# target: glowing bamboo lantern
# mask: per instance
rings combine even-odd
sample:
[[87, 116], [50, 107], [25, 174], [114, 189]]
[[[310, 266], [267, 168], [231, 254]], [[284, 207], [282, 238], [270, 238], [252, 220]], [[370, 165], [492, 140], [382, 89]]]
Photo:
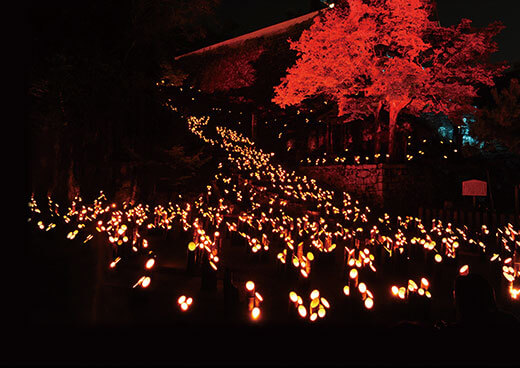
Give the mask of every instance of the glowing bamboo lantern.
[[254, 307], [251, 311], [251, 315], [252, 319], [256, 321], [257, 320], [259, 319], [261, 312], [260, 308], [258, 307]]
[[319, 290], [316, 289], [314, 290], [310, 293], [310, 299], [315, 300], [313, 299], [318, 299], [320, 295]]
[[292, 290], [289, 294], [290, 301], [294, 303], [297, 303], [298, 301], [298, 295], [293, 291]]
[[369, 310], [373, 308], [374, 303], [372, 298], [368, 297], [369, 298], [366, 298], [364, 302], [365, 308], [367, 308]]
[[364, 301], [366, 299], [367, 295], [367, 289], [366, 284], [362, 282], [363, 283], [359, 283], [358, 289], [361, 294], [362, 300]]
[[355, 288], [357, 287], [358, 283], [358, 272], [356, 268], [352, 268], [349, 273], [349, 286]]
[[459, 274], [462, 276], [467, 276], [469, 273], [469, 266], [467, 265], [463, 265], [459, 270]]
[[147, 276], [143, 278], [141, 283], [141, 287], [143, 288], [147, 288], [150, 284], [151, 282], [151, 278]]
[[423, 291], [427, 291], [429, 287], [429, 282], [426, 278], [422, 277], [424, 278], [421, 278], [421, 288], [425, 290]]
[[413, 292], [417, 291], [418, 287], [417, 285], [413, 280], [409, 279], [408, 284], [408, 289], [407, 287], [408, 292]]
[[406, 290], [406, 288], [402, 287], [401, 286], [398, 290], [398, 297], [401, 299], [405, 299], [407, 295]]
[[145, 264], [145, 268], [149, 270], [155, 265], [155, 260], [154, 258], [150, 258], [150, 260], [149, 258]]
[[255, 283], [252, 281], [247, 281], [245, 285], [247, 291], [252, 295], [254, 293], [255, 287]]
[[391, 289], [392, 294], [396, 297], [398, 296], [399, 292], [399, 288], [396, 286], [392, 286]]
[[306, 306], [304, 306], [300, 304], [298, 307], [298, 312], [301, 317], [304, 318], [307, 316], [307, 311], [305, 307]]
[[351, 295], [350, 294], [350, 287], [349, 285], [345, 285], [343, 289], [343, 293], [347, 296]]

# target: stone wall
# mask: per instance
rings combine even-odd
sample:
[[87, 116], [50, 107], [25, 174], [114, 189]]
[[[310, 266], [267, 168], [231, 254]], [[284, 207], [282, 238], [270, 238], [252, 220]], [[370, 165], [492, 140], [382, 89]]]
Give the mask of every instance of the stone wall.
[[415, 170], [404, 164], [366, 164], [362, 165], [343, 165], [311, 166], [301, 168], [302, 172], [309, 177], [314, 178], [321, 183], [327, 184], [334, 188], [347, 192], [352, 195], [354, 199], [358, 199], [363, 203], [378, 207], [391, 206], [404, 209], [415, 201], [421, 196], [420, 189], [424, 187], [420, 184], [425, 180], [424, 176], [419, 173]]

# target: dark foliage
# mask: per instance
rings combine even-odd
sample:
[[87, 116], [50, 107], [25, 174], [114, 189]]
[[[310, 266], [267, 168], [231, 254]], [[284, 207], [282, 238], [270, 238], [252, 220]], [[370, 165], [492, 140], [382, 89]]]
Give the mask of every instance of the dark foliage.
[[[485, 104], [479, 111], [475, 122], [470, 127], [472, 134], [480, 140], [487, 143], [487, 148], [491, 150], [500, 150], [500, 146], [503, 146], [512, 153], [516, 154], [520, 154], [520, 86], [518, 78], [509, 78], [509, 85], [500, 89], [494, 88], [490, 91], [490, 95]], [[516, 77], [520, 71], [516, 71]]]
[[161, 161], [165, 150], [177, 145], [164, 168], [180, 184], [195, 172], [205, 160], [200, 157], [200, 148], [195, 147], [192, 152], [179, 148], [185, 141], [185, 129], [173, 123], [171, 115], [160, 106], [160, 98], [155, 84], [160, 77], [162, 62], [171, 55], [199, 44], [205, 38], [211, 38], [219, 29], [213, 16], [220, 0], [188, 1], [99, 1], [77, 2], [53, 0], [44, 2], [33, 1], [28, 4], [26, 14], [30, 28], [30, 58], [27, 73], [28, 80], [26, 130], [28, 137], [28, 190], [48, 191], [58, 195], [74, 195], [80, 182], [82, 193], [91, 193], [103, 188], [107, 191], [116, 191], [128, 180], [132, 181], [138, 170], [150, 171], [145, 166], [152, 162]]

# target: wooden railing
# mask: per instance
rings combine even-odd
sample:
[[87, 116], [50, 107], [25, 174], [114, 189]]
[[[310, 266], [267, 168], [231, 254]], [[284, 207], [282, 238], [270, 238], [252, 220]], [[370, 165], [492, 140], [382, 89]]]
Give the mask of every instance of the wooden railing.
[[470, 228], [478, 228], [484, 225], [491, 229], [506, 225], [510, 223], [516, 226], [520, 226], [520, 216], [513, 214], [509, 214], [475, 210], [449, 209], [436, 209], [419, 207], [418, 212], [418, 217], [422, 219], [425, 224], [430, 222], [434, 219], [438, 219], [444, 222], [450, 222], [456, 225], [466, 225]]

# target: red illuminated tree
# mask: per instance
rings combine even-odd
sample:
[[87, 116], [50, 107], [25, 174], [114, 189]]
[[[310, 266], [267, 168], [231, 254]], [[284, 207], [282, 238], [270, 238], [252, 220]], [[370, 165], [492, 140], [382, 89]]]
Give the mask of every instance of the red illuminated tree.
[[303, 33], [298, 41], [290, 41], [291, 49], [298, 51], [298, 59], [275, 89], [273, 101], [282, 107], [299, 104], [304, 100], [321, 95], [337, 103], [339, 116], [345, 116], [345, 122], [372, 115], [377, 119], [382, 108], [389, 113], [388, 130], [388, 151], [393, 157], [396, 126], [398, 115], [403, 111], [414, 114], [425, 112], [445, 113], [450, 116], [473, 110], [472, 103], [479, 85], [493, 85], [493, 77], [501, 73], [506, 66], [489, 64], [486, 58], [498, 48], [492, 39], [503, 27], [498, 23], [494, 23], [480, 30], [472, 28], [470, 20], [464, 19], [458, 26], [442, 27], [431, 19], [433, 6], [429, 0], [346, 0], [339, 5], [317, 17], [313, 25]]
[[217, 91], [229, 91], [233, 89], [237, 89], [252, 86], [256, 79], [255, 69], [252, 65], [264, 51], [262, 47], [257, 47], [250, 49], [243, 49], [229, 50], [229, 53], [224, 53], [214, 56], [211, 61], [208, 61], [204, 68], [200, 78], [200, 88], [206, 92], [213, 93]]

